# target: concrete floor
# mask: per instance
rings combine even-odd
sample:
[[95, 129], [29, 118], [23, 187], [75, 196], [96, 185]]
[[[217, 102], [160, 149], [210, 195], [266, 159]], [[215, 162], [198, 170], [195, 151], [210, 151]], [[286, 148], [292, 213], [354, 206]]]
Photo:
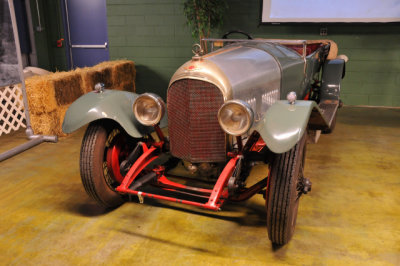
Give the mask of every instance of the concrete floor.
[[[45, 143], [1, 163], [0, 172], [0, 265], [91, 265], [95, 264], [116, 265], [232, 265], [298, 264], [305, 265], [400, 265], [400, 110], [346, 107], [340, 110], [336, 130], [333, 134], [322, 136], [319, 143], [307, 147], [306, 175], [313, 181], [313, 191], [301, 200], [295, 235], [288, 245], [279, 248], [271, 246], [267, 236], [264, 199], [259, 195], [246, 202], [224, 205], [223, 212], [213, 212], [176, 204], [145, 199], [145, 204], [130, 202], [108, 213], [96, 206], [85, 193], [80, 181], [78, 161], [82, 130], [56, 144]], [[24, 131], [0, 138], [0, 153], [25, 141]], [[257, 178], [260, 168], [252, 177]]]

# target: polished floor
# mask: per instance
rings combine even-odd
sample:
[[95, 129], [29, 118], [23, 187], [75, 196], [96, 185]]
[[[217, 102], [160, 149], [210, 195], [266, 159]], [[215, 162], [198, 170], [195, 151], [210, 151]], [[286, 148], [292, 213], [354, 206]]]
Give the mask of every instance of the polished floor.
[[[310, 144], [307, 148], [306, 174], [313, 182], [312, 192], [301, 200], [295, 235], [289, 244], [282, 247], [273, 247], [268, 240], [266, 224], [265, 204], [262, 196], [258, 195], [243, 203], [227, 203], [221, 212], [206, 211], [192, 207], [145, 199], [145, 204], [138, 204], [136, 199], [110, 212], [106, 212], [97, 206], [85, 193], [80, 181], [78, 161], [82, 130], [67, 138], [61, 138], [58, 144], [44, 143], [10, 159], [0, 162], [0, 265], [245, 265], [400, 265], [400, 110], [346, 107], [340, 110], [336, 130], [333, 134], [322, 136], [318, 144]], [[25, 135], [22, 131], [6, 136], [0, 136], [0, 153], [25, 142]], [[257, 179], [266, 172], [261, 165], [253, 174], [252, 178]]]

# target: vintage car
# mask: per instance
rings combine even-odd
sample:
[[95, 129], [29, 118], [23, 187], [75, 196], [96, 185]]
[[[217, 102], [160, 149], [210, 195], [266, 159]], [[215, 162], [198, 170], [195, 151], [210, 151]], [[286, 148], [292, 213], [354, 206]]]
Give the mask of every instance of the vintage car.
[[[267, 225], [269, 238], [275, 244], [282, 245], [290, 240], [294, 231], [300, 197], [311, 190], [311, 182], [303, 174], [307, 134], [330, 133], [335, 125], [336, 112], [340, 104], [339, 94], [341, 81], [345, 70], [345, 56], [337, 57], [337, 46], [333, 41], [325, 40], [227, 39], [207, 39], [211, 52], [204, 55], [199, 45], [195, 46], [193, 58], [181, 66], [172, 77], [168, 87], [166, 103], [154, 93], [137, 94], [128, 92], [108, 90], [100, 84], [96, 85], [93, 91], [77, 99], [68, 109], [63, 124], [64, 132], [69, 133], [89, 123], [82, 142], [80, 157], [80, 171], [83, 185], [88, 195], [101, 205], [111, 208], [117, 207], [134, 195], [142, 204], [145, 197], [181, 203], [211, 210], [220, 210], [226, 201], [244, 201], [256, 194], [261, 194], [266, 200]], [[253, 166], [260, 163], [267, 164], [265, 178], [248, 187], [246, 181]], [[179, 166], [184, 174], [170, 173]]]

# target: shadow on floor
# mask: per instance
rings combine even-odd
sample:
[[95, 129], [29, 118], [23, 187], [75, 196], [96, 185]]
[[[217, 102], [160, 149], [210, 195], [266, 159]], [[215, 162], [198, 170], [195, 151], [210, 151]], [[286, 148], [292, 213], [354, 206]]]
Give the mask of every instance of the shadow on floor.
[[95, 203], [79, 203], [77, 204], [69, 206], [71, 207], [69, 211], [73, 212], [86, 217], [94, 217], [104, 215], [109, 213], [116, 209], [105, 208]]
[[[223, 206], [223, 210], [219, 212], [200, 209], [195, 209], [195, 207], [187, 206], [186, 205], [178, 206], [172, 204], [168, 202], [164, 202], [149, 198], [146, 198], [144, 206], [173, 210], [216, 219], [233, 222], [243, 226], [252, 226], [257, 227], [266, 226], [266, 217], [265, 206], [249, 201], [240, 203], [228, 202]], [[89, 197], [83, 202], [71, 202], [68, 204], [62, 206], [68, 211], [75, 214], [86, 217], [93, 217], [105, 215], [117, 209], [119, 207], [113, 208], [105, 208], [92, 201]], [[134, 204], [139, 204], [137, 200], [134, 199], [129, 203]], [[240, 217], [231, 215], [234, 213], [243, 214]], [[79, 198], [77, 197], [73, 199]]]
[[193, 251], [211, 254], [214, 254], [215, 256], [215, 252], [205, 249], [197, 247], [194, 247], [182, 244], [176, 243], [172, 241], [154, 237], [147, 235], [141, 234], [136, 232], [125, 230], [118, 230], [119, 232], [144, 239], [153, 241], [171, 246], [174, 246], [180, 248], [188, 249]]

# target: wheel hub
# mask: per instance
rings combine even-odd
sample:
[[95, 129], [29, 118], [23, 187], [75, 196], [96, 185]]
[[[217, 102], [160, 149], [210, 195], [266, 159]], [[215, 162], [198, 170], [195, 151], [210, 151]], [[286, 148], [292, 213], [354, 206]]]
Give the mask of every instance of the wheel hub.
[[306, 194], [311, 191], [312, 186], [312, 182], [307, 178], [303, 177], [302, 176], [299, 180], [298, 184], [297, 189], [299, 193], [299, 197], [302, 194]]

